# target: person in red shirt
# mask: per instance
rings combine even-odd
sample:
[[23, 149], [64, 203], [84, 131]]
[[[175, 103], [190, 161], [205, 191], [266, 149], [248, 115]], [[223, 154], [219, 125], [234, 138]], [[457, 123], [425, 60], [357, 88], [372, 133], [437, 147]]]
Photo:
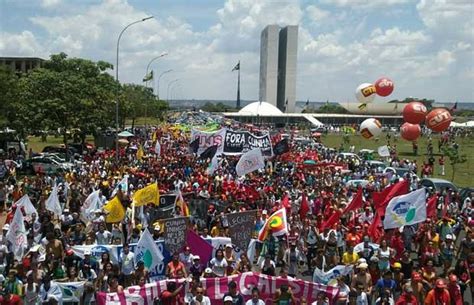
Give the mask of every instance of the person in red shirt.
[[10, 289], [4, 289], [4, 290], [0, 292], [0, 305], [23, 305], [23, 301], [19, 295], [13, 294], [8, 290]]
[[463, 298], [462, 296], [460, 287], [457, 282], [458, 282], [458, 278], [455, 274], [451, 274], [450, 276], [449, 274], [449, 280], [448, 289], [451, 299], [453, 305], [462, 305], [463, 303]]
[[186, 269], [184, 265], [179, 259], [179, 255], [178, 253], [174, 253], [173, 256], [172, 261], [168, 263], [167, 267], [167, 271], [166, 273], [169, 279], [170, 278], [177, 278], [178, 271], [182, 271], [185, 277], [187, 276]]
[[404, 291], [397, 300], [395, 304], [396, 305], [417, 305], [419, 304], [417, 299], [414, 295], [413, 292], [413, 288], [410, 286], [405, 286]]
[[435, 288], [428, 292], [428, 293], [424, 301], [425, 305], [449, 305], [451, 304], [451, 300], [449, 292], [446, 288], [446, 284], [444, 280], [442, 279], [437, 279], [436, 281]]
[[184, 286], [184, 284], [177, 288], [177, 283], [175, 282], [169, 282], [168, 281], [166, 290], [162, 292], [159, 298], [160, 298], [161, 304], [166, 305], [184, 305], [184, 298], [179, 295]]

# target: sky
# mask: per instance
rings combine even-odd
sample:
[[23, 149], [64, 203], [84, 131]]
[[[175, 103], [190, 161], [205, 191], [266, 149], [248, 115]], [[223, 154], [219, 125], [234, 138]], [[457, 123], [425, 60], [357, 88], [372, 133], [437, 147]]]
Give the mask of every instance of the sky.
[[377, 97], [376, 102], [413, 97], [435, 99], [438, 103], [463, 102], [474, 102], [474, 1], [468, 0], [180, 0], [0, 0], [0, 56], [30, 56], [48, 58], [50, 54], [64, 52], [70, 56], [107, 61], [115, 64], [117, 39], [120, 32], [127, 24], [148, 16], [155, 18], [130, 27], [123, 35], [120, 44], [119, 78], [121, 82], [141, 84], [150, 60], [165, 52], [169, 54], [155, 61], [151, 65], [156, 77], [170, 68], [174, 71], [161, 76], [160, 97], [164, 97], [171, 81], [178, 79], [170, 88], [171, 97], [182, 99], [235, 99], [237, 73], [230, 70], [241, 60], [241, 97], [247, 100], [258, 100], [260, 33], [267, 24], [299, 25], [296, 91], [297, 100], [344, 102], [355, 101], [354, 92], [360, 83], [372, 83], [384, 75], [394, 81], [395, 89], [391, 96], [385, 98]]

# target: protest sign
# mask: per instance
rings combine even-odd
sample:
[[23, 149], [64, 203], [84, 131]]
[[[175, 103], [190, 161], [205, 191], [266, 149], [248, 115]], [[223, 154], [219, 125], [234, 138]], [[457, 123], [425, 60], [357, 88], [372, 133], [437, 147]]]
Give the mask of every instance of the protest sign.
[[229, 234], [233, 244], [240, 248], [242, 251], [246, 251], [253, 234], [255, 228], [256, 210], [243, 212], [227, 214], [227, 218], [229, 225]]
[[[201, 282], [205, 290], [213, 305], [223, 305], [223, 295], [228, 291], [228, 283], [234, 280], [237, 284], [237, 290], [243, 295], [245, 302], [251, 298], [251, 291], [252, 287], [258, 287], [260, 294], [260, 298], [264, 300], [265, 304], [273, 304], [273, 297], [276, 291], [280, 286], [285, 285], [291, 288], [293, 294], [299, 305], [304, 297], [309, 305], [317, 300], [317, 296], [320, 292], [324, 292], [329, 298], [332, 303], [340, 290], [334, 286], [327, 286], [322, 284], [304, 281], [298, 279], [275, 277], [252, 272], [242, 273], [242, 274], [219, 278], [201, 278]], [[144, 285], [143, 287], [135, 286], [125, 288], [124, 293], [107, 293], [99, 292], [97, 295], [97, 305], [104, 305], [148, 304], [153, 304], [153, 299], [160, 295], [166, 288], [166, 281], [158, 281]], [[182, 283], [185, 279], [179, 279], [177, 283]], [[184, 296], [184, 290], [180, 293]]]
[[55, 282], [59, 287], [61, 289], [62, 295], [62, 299], [63, 303], [80, 303], [84, 290], [85, 281], [80, 281], [82, 282]]
[[201, 155], [207, 148], [217, 145], [217, 150], [216, 155], [220, 155], [222, 152], [226, 131], [225, 127], [214, 132], [208, 132], [196, 130], [197, 129], [192, 129], [191, 134], [191, 138], [190, 142], [192, 142], [198, 138], [199, 140], [199, 145], [197, 151], [197, 155]]
[[172, 218], [163, 220], [162, 222], [164, 226], [164, 235], [165, 245], [168, 251], [172, 253], [178, 251], [185, 245], [186, 241], [186, 236], [188, 221], [189, 217], [179, 217], [177, 218]]
[[260, 148], [264, 157], [269, 157], [273, 156], [273, 152], [271, 140], [270, 135], [268, 134], [261, 136], [257, 136], [247, 131], [235, 131], [227, 130], [225, 134], [225, 138], [223, 146], [223, 153], [230, 155], [237, 155], [242, 154], [254, 149]]

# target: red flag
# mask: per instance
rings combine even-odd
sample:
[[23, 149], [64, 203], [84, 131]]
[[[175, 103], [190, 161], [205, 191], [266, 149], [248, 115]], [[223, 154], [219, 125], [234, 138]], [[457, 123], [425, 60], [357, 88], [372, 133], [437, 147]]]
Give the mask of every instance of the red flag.
[[381, 222], [381, 218], [377, 211], [376, 212], [374, 216], [374, 219], [372, 223], [368, 229], [368, 234], [374, 242], [378, 241], [381, 236], [383, 236], [383, 232], [380, 227]]
[[447, 217], [447, 210], [451, 200], [450, 201], [450, 197], [449, 193], [444, 197], [444, 201], [443, 210], [442, 208], [441, 216], [442, 218]]
[[362, 188], [359, 187], [357, 192], [355, 196], [353, 198], [349, 205], [347, 205], [343, 212], [343, 214], [345, 214], [351, 211], [354, 211], [358, 209], [362, 208], [363, 203], [362, 198]]
[[303, 192], [302, 199], [299, 212], [300, 218], [302, 220], [306, 218], [307, 214], [308, 213], [310, 209], [307, 198], [306, 193], [305, 195]]
[[380, 216], [384, 216], [386, 207], [392, 198], [403, 195], [408, 193], [409, 189], [409, 182], [406, 180], [402, 180], [402, 181], [390, 186], [386, 188], [381, 192], [377, 192], [373, 194], [373, 199], [375, 204], [376, 210]]
[[187, 245], [191, 248], [191, 252], [195, 255], [199, 255], [202, 263], [205, 265], [210, 261], [212, 257], [213, 249], [212, 245], [205, 240], [200, 236], [193, 231], [188, 229], [187, 232], [186, 237], [186, 241]]
[[290, 210], [291, 210], [291, 202], [290, 202], [288, 194], [285, 194], [281, 201], [281, 204], [285, 209]]
[[427, 202], [427, 218], [431, 218], [435, 219], [437, 216], [437, 212], [436, 214], [437, 209], [436, 208], [438, 197], [435, 195], [434, 194]]
[[323, 229], [328, 228], [330, 228], [339, 221], [340, 217], [342, 214], [343, 213], [339, 210], [336, 210], [327, 220], [327, 221], [323, 223], [322, 227]]

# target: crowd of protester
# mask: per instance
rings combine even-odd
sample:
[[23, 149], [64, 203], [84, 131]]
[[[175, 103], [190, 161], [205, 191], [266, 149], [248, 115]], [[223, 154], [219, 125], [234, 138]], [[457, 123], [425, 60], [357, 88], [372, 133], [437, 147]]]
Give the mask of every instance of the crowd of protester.
[[[410, 169], [402, 178], [395, 173], [388, 175], [371, 166], [363, 157], [342, 157], [338, 150], [326, 147], [317, 140], [303, 144], [290, 137], [290, 151], [268, 160], [266, 168], [242, 177], [236, 177], [235, 166], [239, 157], [220, 157], [219, 169], [211, 176], [206, 173], [209, 161], [200, 159], [189, 151], [189, 134], [176, 130], [160, 128], [149, 132], [147, 138], [133, 138], [127, 147], [122, 148], [118, 162], [113, 150], [89, 153], [69, 171], [20, 177], [12, 167], [10, 176], [0, 183], [0, 204], [6, 218], [0, 238], [0, 304], [62, 304], [62, 294], [57, 282], [87, 282], [80, 304], [93, 304], [97, 292], [120, 292], [132, 285], [142, 286], [153, 280], [142, 262], [137, 260], [127, 245], [137, 242], [142, 231], [148, 228], [156, 241], [163, 238], [163, 232], [152, 216], [155, 205], [146, 206], [141, 212], [133, 213], [130, 203], [133, 192], [157, 181], [161, 193], [181, 192], [193, 211], [193, 202], [205, 204], [207, 211], [202, 220], [192, 215], [195, 230], [203, 237], [228, 236], [225, 214], [248, 210], [257, 210], [255, 234], [262, 228], [268, 216], [281, 207], [283, 197], [288, 196], [290, 204], [288, 216], [289, 234], [279, 237], [269, 236], [265, 242], [257, 244], [255, 259], [251, 262], [245, 253], [237, 256], [231, 245], [222, 250], [217, 250], [210, 262], [203, 262], [186, 247], [182, 251], [174, 253], [166, 268], [166, 277], [172, 279], [188, 278], [185, 285], [168, 282], [167, 289], [159, 296], [161, 304], [212, 304], [200, 282], [201, 277], [223, 277], [250, 271], [260, 272], [269, 276], [290, 277], [316, 281], [315, 270], [327, 271], [339, 265], [353, 266], [353, 272], [333, 278], [326, 284], [336, 286], [340, 289], [335, 301], [321, 293], [313, 304], [335, 304], [462, 305], [465, 297], [473, 295], [474, 257], [472, 192], [463, 198], [453, 189], [429, 189], [430, 196], [438, 196], [437, 216], [417, 225], [371, 234], [370, 227], [374, 220], [375, 207], [372, 195], [403, 179], [409, 181], [410, 191], [419, 188], [417, 175], [428, 175], [414, 162], [398, 156], [395, 145], [391, 144], [391, 155], [385, 161], [392, 166]], [[121, 223], [105, 223], [105, 210], [97, 209], [92, 220], [86, 223], [81, 216], [81, 206], [92, 191], [99, 189], [102, 205], [111, 199], [113, 191], [125, 174], [129, 175], [128, 192], [117, 191], [127, 214]], [[15, 259], [6, 236], [16, 209], [15, 203], [27, 193], [39, 215], [25, 215], [28, 241], [28, 248], [22, 260]], [[106, 252], [98, 261], [87, 250], [81, 258], [73, 252], [72, 245], [124, 245], [119, 263], [113, 262]], [[363, 187], [364, 205], [359, 210], [343, 215], [332, 227], [324, 227], [324, 223], [334, 212], [343, 210], [356, 194], [358, 187], [349, 181], [361, 178], [369, 182]], [[223, 304], [266, 304], [260, 299], [258, 286], [252, 289], [252, 298], [246, 302], [234, 282], [230, 282]], [[45, 202], [53, 185], [59, 186], [59, 199], [63, 206], [63, 214], [59, 218], [45, 209]], [[305, 304], [303, 300], [296, 300], [289, 287], [280, 286], [274, 296], [272, 304]], [[152, 137], [159, 139], [162, 151], [159, 157], [153, 153]], [[299, 212], [303, 197], [307, 198], [311, 210], [302, 216]], [[342, 166], [305, 166], [306, 159]], [[137, 160], [136, 148], [142, 144], [146, 154]]]

